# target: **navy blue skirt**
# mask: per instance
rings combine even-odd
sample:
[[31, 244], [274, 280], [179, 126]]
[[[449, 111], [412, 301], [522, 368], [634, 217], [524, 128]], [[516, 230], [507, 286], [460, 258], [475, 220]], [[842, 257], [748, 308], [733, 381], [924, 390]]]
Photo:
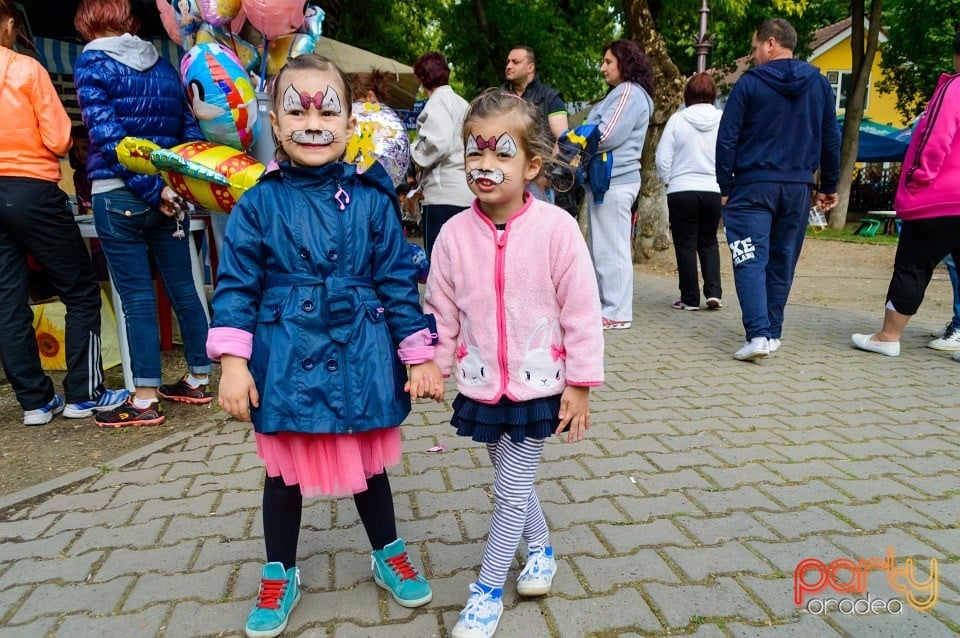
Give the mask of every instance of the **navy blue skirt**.
[[514, 443], [522, 443], [526, 437], [541, 439], [551, 436], [559, 425], [560, 395], [519, 402], [512, 401], [503, 396], [496, 404], [481, 403], [458, 393], [453, 403], [454, 412], [451, 421], [459, 436], [467, 436], [478, 442], [487, 443], [498, 441], [504, 433], [508, 434]]

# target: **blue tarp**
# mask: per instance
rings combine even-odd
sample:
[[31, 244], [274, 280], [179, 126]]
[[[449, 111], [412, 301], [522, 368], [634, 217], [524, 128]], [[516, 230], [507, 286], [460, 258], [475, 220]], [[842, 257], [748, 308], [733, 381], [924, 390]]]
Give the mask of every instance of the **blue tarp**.
[[857, 162], [899, 162], [903, 160], [908, 146], [907, 142], [902, 141], [895, 138], [878, 135], [861, 130], [859, 136], [859, 142], [857, 156]]

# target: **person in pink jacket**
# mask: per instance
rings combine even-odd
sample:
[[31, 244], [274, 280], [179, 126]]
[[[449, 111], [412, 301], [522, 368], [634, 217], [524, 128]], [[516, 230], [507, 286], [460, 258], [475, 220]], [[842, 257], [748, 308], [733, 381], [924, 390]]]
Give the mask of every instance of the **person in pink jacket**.
[[502, 592], [508, 570], [521, 539], [527, 544], [528, 558], [516, 585], [521, 597], [548, 594], [557, 567], [546, 522], [534, 488], [534, 479], [547, 436], [565, 433], [568, 442], [581, 440], [590, 425], [589, 390], [603, 382], [603, 334], [599, 295], [590, 256], [576, 221], [561, 208], [535, 199], [524, 187], [538, 177], [551, 153], [543, 120], [534, 106], [508, 93], [492, 89], [472, 101], [463, 125], [467, 181], [476, 198], [471, 207], [455, 215], [439, 230], [426, 290], [425, 311], [435, 314], [439, 338], [435, 359], [444, 375], [456, 374], [458, 392], [451, 421], [458, 434], [486, 444], [494, 469], [494, 510], [478, 580], [469, 586], [470, 596], [451, 633], [453, 638], [492, 637], [503, 611]]
[[[960, 33], [954, 41], [954, 74], [942, 74], [928, 105], [915, 126], [903, 165], [894, 205], [902, 224], [892, 277], [888, 290], [882, 329], [874, 334], [853, 334], [852, 339], [854, 346], [862, 350], [897, 357], [900, 353], [900, 337], [910, 318], [917, 312], [935, 268], [945, 256], [952, 255], [955, 264], [960, 261], [960, 146], [956, 143], [960, 135]], [[960, 362], [960, 353], [954, 353], [953, 359]]]

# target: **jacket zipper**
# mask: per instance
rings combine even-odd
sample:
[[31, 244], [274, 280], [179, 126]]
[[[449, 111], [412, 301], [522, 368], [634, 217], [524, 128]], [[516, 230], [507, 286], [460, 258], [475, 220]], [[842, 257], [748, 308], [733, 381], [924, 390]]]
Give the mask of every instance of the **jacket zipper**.
[[495, 282], [497, 317], [498, 345], [498, 358], [501, 371], [501, 378], [500, 397], [505, 396], [509, 382], [506, 321], [504, 299], [505, 273], [505, 252], [507, 235], [510, 230], [505, 230], [502, 235], [498, 237], [498, 231], [494, 229], [494, 233], [496, 241], [495, 272]]

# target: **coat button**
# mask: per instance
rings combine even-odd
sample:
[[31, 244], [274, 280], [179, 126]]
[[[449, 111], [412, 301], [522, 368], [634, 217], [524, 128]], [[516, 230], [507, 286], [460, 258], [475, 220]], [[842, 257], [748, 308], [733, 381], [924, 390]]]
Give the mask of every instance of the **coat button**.
[[310, 255], [310, 251], [306, 248], [301, 247], [298, 252], [299, 257], [302, 259], [309, 259]]
[[302, 304], [302, 308], [304, 311], [309, 312], [313, 310], [315, 306], [315, 305], [313, 301], [308, 299], [309, 300], [305, 300]]
[[124, 214], [127, 218], [128, 217], [132, 216], [132, 212], [130, 210], [126, 210], [125, 212], [124, 210]]
[[333, 262], [337, 261], [338, 257], [338, 253], [336, 249], [332, 249], [327, 252], [327, 259], [332, 262]]
[[329, 359], [326, 363], [326, 367], [328, 371], [333, 372], [337, 370], [339, 366], [338, 367], [338, 362], [334, 359]]
[[315, 364], [315, 363], [311, 358], [307, 358], [302, 361], [302, 366], [304, 370], [310, 370], [314, 368]]

